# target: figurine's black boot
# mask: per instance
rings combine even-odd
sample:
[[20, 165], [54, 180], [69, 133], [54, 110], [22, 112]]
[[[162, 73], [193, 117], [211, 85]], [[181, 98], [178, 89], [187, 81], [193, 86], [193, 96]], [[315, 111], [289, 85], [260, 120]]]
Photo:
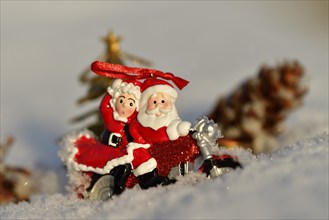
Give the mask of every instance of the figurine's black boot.
[[158, 174], [156, 169], [154, 169], [154, 170], [148, 173], [146, 173], [137, 177], [139, 182], [139, 184], [142, 189], [146, 189], [160, 185], [165, 186], [163, 185], [168, 185], [176, 182], [176, 180], [174, 179], [170, 179], [167, 177], [166, 177], [159, 175]]
[[114, 195], [118, 195], [122, 193], [125, 189], [125, 185], [128, 178], [131, 172], [131, 165], [129, 164], [123, 164], [125, 165], [120, 165], [112, 169], [110, 173], [114, 178], [114, 184], [113, 193]]
[[233, 170], [237, 168], [242, 168], [242, 166], [239, 162], [235, 160], [231, 157], [226, 157], [228, 158], [218, 159], [208, 159], [204, 160], [203, 166], [204, 166], [203, 172], [206, 173], [207, 177], [209, 176], [212, 177], [218, 176], [227, 172], [228, 172], [229, 169]]
[[216, 164], [214, 160], [212, 159], [207, 159], [205, 160], [204, 161], [203, 165], [204, 167], [203, 172], [207, 174], [206, 175], [207, 177], [211, 175], [210, 174], [211, 170], [215, 167]]

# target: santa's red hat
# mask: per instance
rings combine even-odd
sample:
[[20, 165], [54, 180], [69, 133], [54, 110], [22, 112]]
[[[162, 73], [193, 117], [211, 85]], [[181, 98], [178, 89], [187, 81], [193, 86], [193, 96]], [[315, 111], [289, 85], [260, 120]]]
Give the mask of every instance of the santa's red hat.
[[164, 93], [169, 95], [173, 101], [175, 101], [177, 97], [177, 92], [174, 88], [169, 82], [155, 78], [150, 78], [146, 80], [145, 80], [141, 86], [141, 92], [142, 92], [140, 101], [141, 105], [141, 106], [145, 104], [150, 96], [156, 93], [160, 93], [158, 92]]

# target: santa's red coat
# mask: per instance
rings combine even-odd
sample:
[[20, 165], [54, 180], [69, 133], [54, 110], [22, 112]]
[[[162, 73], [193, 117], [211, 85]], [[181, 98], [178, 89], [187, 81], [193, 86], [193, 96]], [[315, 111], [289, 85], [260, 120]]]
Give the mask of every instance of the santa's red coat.
[[169, 142], [170, 141], [166, 131], [167, 127], [165, 126], [158, 128], [160, 129], [155, 130], [149, 127], [145, 127], [139, 123], [137, 119], [135, 119], [135, 120], [131, 122], [130, 128], [129, 130], [134, 142], [144, 144], [151, 144], [156, 143]]

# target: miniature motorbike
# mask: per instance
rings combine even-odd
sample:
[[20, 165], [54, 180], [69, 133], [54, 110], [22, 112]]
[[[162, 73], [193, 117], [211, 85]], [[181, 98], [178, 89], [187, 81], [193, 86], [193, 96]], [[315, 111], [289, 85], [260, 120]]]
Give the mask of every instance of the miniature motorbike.
[[[194, 172], [200, 172], [205, 173], [208, 178], [215, 178], [242, 166], [237, 159], [227, 154], [221, 155], [216, 155], [212, 154], [212, 148], [217, 146], [217, 139], [221, 137], [217, 124], [205, 117], [198, 120], [192, 127], [190, 132], [187, 136], [178, 138], [177, 140], [166, 143], [159, 143], [152, 145], [149, 149], [150, 154], [156, 159], [158, 165], [157, 170], [159, 175], [166, 176], [170, 179], [175, 179], [176, 177], [185, 175]], [[101, 174], [94, 173], [93, 178], [87, 190], [87, 194], [85, 198], [93, 200], [107, 200], [113, 196], [114, 181], [114, 177], [110, 172], [106, 174]], [[126, 188], [138, 187], [138, 183], [137, 179], [134, 175], [130, 174], [125, 184]], [[202, 165], [198, 167], [195, 167], [197, 158], [202, 160]]]

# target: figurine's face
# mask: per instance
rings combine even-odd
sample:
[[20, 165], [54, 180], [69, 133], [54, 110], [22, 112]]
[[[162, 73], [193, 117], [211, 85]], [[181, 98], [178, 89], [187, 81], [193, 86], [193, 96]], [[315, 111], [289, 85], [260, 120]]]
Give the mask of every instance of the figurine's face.
[[173, 106], [171, 101], [170, 96], [164, 93], [156, 93], [151, 96], [150, 97], [147, 102], [146, 112], [151, 115], [156, 115], [154, 116], [159, 117], [165, 115], [171, 111]]
[[129, 117], [135, 112], [136, 108], [136, 99], [134, 95], [126, 93], [124, 93], [117, 98], [115, 105], [115, 109], [117, 113], [118, 113], [120, 117], [127, 118]]

